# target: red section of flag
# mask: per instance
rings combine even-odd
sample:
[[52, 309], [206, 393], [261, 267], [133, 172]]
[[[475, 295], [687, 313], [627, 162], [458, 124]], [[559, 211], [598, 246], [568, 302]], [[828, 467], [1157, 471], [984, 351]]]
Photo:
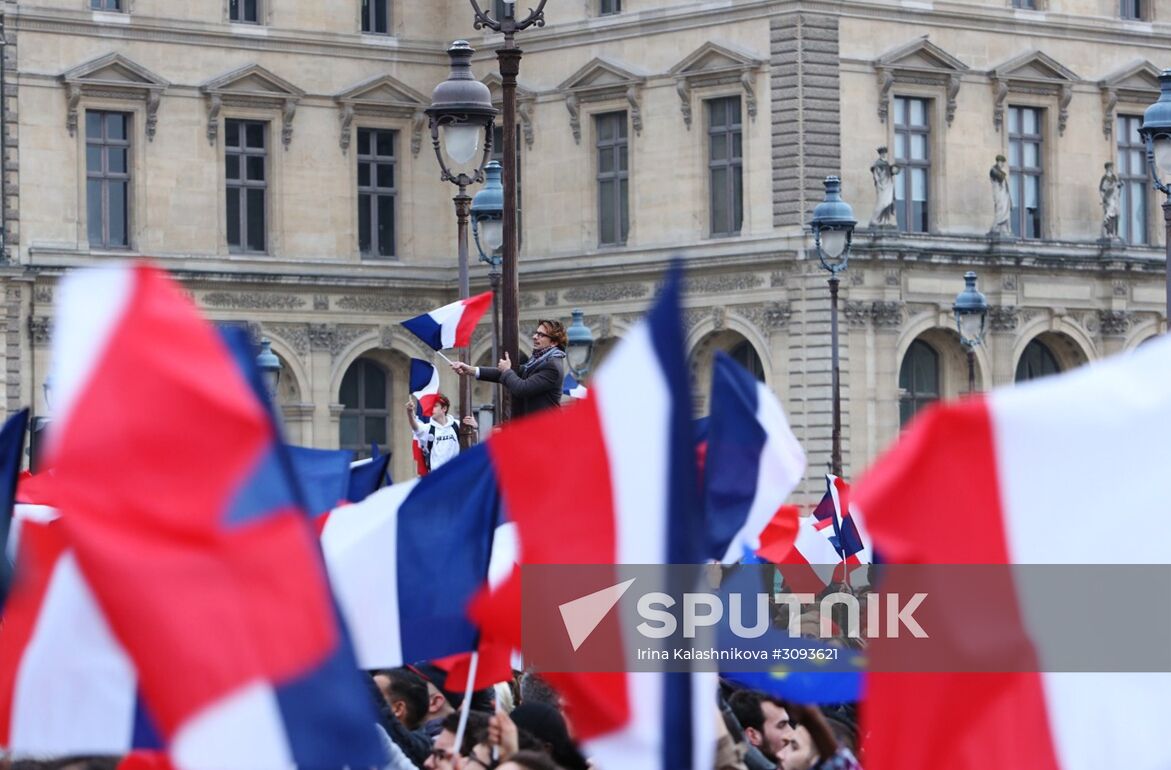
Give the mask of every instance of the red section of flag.
[[[992, 425], [985, 400], [976, 398], [926, 412], [854, 487], [855, 504], [864, 515], [875, 546], [890, 564], [1007, 564], [1009, 557], [1002, 510]], [[1035, 664], [1027, 673], [869, 673], [863, 715], [868, 770], [980, 770], [991, 767], [1015, 767], [1056, 770], [1058, 764], [1048, 721], [1041, 677]], [[1015, 637], [1023, 645], [1029, 644], [1010, 579], [988, 587], [990, 606], [996, 606], [1002, 627], [996, 631], [1002, 643]], [[954, 628], [981, 624], [980, 618], [954, 618]], [[877, 669], [882, 668], [882, 644], [869, 651]]]
[[[517, 526], [523, 564], [614, 564], [617, 557], [616, 524], [609, 464], [596, 399], [591, 398], [508, 425], [487, 442], [496, 469], [505, 506]], [[617, 730], [630, 719], [626, 673], [570, 674], [542, 673], [563, 695], [580, 741]], [[481, 608], [489, 610], [483, 617], [520, 618], [519, 572], [515, 572]], [[547, 466], [550, 457], [557, 457], [562, 464], [575, 470], [561, 478], [555, 495], [545, 485], [534, 483], [533, 470]], [[519, 627], [486, 632], [500, 640], [520, 639]], [[554, 618], [530, 619], [543, 624], [559, 622]], [[620, 637], [609, 641], [620, 646]]]
[[469, 347], [473, 331], [479, 321], [491, 306], [493, 293], [489, 291], [463, 300], [463, 312], [457, 324], [454, 347]]
[[50, 471], [43, 471], [35, 475], [26, 471], [21, 474], [18, 481], [18, 485], [15, 497], [16, 502], [34, 505], [42, 505], [56, 507], [57, 503], [54, 490], [54, 473]]
[[51, 450], [64, 525], [81, 567], [113, 630], [134, 661], [142, 689], [161, 730], [168, 736], [203, 707], [249, 682], [290, 680], [316, 667], [339, 643], [328, 585], [314, 535], [302, 511], [288, 508], [227, 525], [224, 520], [231, 503], [271, 449], [274, 438], [270, 421], [221, 340], [172, 281], [159, 270], [135, 268], [131, 296], [100, 357], [86, 377]]
[[[479, 657], [473, 689], [480, 690], [512, 679], [511, 656], [512, 646], [489, 640], [481, 640], [477, 650]], [[462, 653], [431, 662], [448, 673], [444, 687], [448, 692], [461, 693], [465, 691], [470, 670], [471, 653]]]
[[37, 621], [54, 569], [66, 550], [66, 543], [59, 520], [48, 522], [25, 521], [22, 525], [14, 584], [4, 609], [2, 633], [0, 633], [0, 746], [10, 746], [14, 699], [21, 658], [33, 635]]
[[773, 563], [781, 564], [792, 549], [798, 529], [799, 521], [799, 508], [795, 505], [781, 505], [773, 517], [760, 534], [760, 546], [756, 553], [759, 557]]

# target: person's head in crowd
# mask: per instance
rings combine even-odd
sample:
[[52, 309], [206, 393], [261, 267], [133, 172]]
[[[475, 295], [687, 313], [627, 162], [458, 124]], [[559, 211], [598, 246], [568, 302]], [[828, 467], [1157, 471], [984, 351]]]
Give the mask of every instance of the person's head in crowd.
[[534, 751], [520, 751], [509, 759], [498, 766], [497, 770], [559, 770], [557, 766], [548, 755]]
[[542, 703], [560, 710], [562, 704], [561, 699], [556, 690], [537, 674], [533, 672], [525, 672], [520, 678], [520, 703]]
[[432, 413], [433, 417], [439, 417], [439, 422], [446, 422], [450, 409], [450, 400], [440, 392], [435, 399]]
[[779, 755], [784, 770], [809, 770], [819, 763], [832, 757], [837, 753], [839, 746], [828, 723], [818, 708], [796, 704], [788, 704], [790, 715], [796, 725], [789, 739]]
[[410, 730], [417, 729], [425, 720], [429, 708], [427, 684], [422, 677], [406, 668], [400, 668], [380, 670], [374, 673], [373, 678], [381, 693], [397, 719]]
[[587, 770], [588, 764], [570, 737], [565, 719], [557, 709], [547, 704], [523, 702], [509, 715], [518, 728], [530, 732], [558, 765], [566, 770]]
[[822, 712], [831, 731], [838, 744], [849, 749], [853, 754], [857, 754], [858, 741], [856, 717], [851, 709], [845, 706], [836, 707], [822, 707]]
[[421, 677], [426, 682], [428, 693], [428, 707], [424, 723], [442, 719], [455, 710], [460, 699], [458, 695], [448, 695], [443, 689], [446, 682], [446, 672], [430, 663], [419, 663], [407, 667]]
[[793, 734], [794, 721], [790, 718], [789, 704], [777, 698], [755, 690], [741, 690], [729, 696], [728, 703], [743, 729], [746, 740], [760, 751], [770, 761], [777, 762], [779, 753]]
[[565, 350], [568, 341], [566, 329], [561, 322], [554, 320], [540, 320], [532, 336], [533, 357], [552, 347], [556, 347]]
[[455, 770], [455, 756], [471, 757], [477, 744], [486, 742], [488, 726], [488, 716], [470, 710], [461, 746], [456, 747], [455, 742], [460, 716], [458, 712], [451, 713], [443, 719], [441, 730], [434, 740], [431, 755], [423, 765], [428, 770]]

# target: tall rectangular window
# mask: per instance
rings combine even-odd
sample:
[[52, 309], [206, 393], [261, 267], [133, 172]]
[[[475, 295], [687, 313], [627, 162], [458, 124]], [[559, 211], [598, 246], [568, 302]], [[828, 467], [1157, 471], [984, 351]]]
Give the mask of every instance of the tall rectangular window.
[[616, 14], [621, 12], [621, 0], [599, 0], [599, 15], [603, 15]]
[[1042, 109], [1009, 106], [1009, 158], [1010, 188], [1012, 200], [1011, 221], [1013, 234], [1019, 237], [1034, 239], [1042, 237], [1042, 186], [1043, 170], [1042, 147]]
[[929, 101], [925, 99], [896, 97], [894, 101], [894, 161], [901, 171], [894, 176], [896, 217], [899, 230], [906, 232], [927, 232], [929, 228], [929, 190], [930, 150]]
[[1013, 7], [1025, 9], [1036, 10], [1037, 8], [1037, 0], [1012, 0]]
[[1144, 245], [1148, 243], [1148, 195], [1149, 183], [1145, 161], [1145, 144], [1138, 133], [1142, 120], [1141, 116], [1119, 115], [1116, 120], [1117, 162], [1116, 172], [1122, 183], [1118, 227], [1118, 235], [1129, 244]]
[[1143, 0], [1120, 0], [1120, 18], [1125, 19], [1139, 20], [1143, 19]]
[[393, 257], [395, 253], [396, 154], [397, 132], [390, 130], [359, 128], [357, 161], [358, 165], [358, 220], [360, 253], [365, 257]]
[[389, 0], [362, 0], [361, 13], [361, 30], [366, 33], [381, 34], [388, 34], [390, 30], [389, 25]]
[[87, 223], [88, 239], [91, 247], [110, 248], [127, 248], [129, 243], [130, 141], [129, 131], [130, 115], [126, 113], [86, 110]]
[[121, 0], [90, 0], [91, 9], [96, 10], [118, 12], [122, 10], [121, 4]]
[[619, 245], [626, 243], [629, 227], [628, 183], [629, 182], [627, 112], [621, 111], [597, 115], [595, 119], [596, 133], [599, 241], [600, 245]]
[[710, 210], [710, 235], [732, 235], [740, 233], [743, 216], [743, 184], [741, 102], [740, 96], [707, 100], [708, 116]]
[[[521, 158], [521, 127], [517, 124], [515, 134], [516, 160], [516, 200], [517, 222], [517, 241], [519, 246], [523, 239], [523, 189], [520, 156]], [[498, 124], [493, 126], [493, 142], [491, 160], [495, 160], [503, 166], [504, 160], [503, 126]]]
[[226, 119], [225, 124], [226, 207], [227, 238], [230, 252], [262, 253], [266, 251], [266, 234], [267, 160], [266, 139], [268, 123], [260, 121]]
[[260, 23], [260, 4], [263, 0], [229, 0], [229, 20], [233, 22], [244, 23]]

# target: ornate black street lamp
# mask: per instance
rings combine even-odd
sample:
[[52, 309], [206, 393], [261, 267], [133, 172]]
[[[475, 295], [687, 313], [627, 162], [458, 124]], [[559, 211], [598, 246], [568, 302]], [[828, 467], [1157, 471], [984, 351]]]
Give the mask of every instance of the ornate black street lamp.
[[[496, 113], [488, 87], [474, 78], [470, 64], [474, 50], [466, 41], [456, 40], [447, 51], [451, 61], [449, 77], [433, 89], [431, 104], [425, 111], [429, 117], [430, 130], [435, 153], [441, 169], [441, 180], [454, 183], [459, 190], [453, 199], [456, 209], [460, 298], [468, 298], [470, 291], [468, 268], [468, 226], [471, 198], [467, 193], [467, 186], [484, 181], [483, 168], [491, 153], [492, 125]], [[460, 397], [460, 428], [461, 442], [465, 447], [471, 443], [471, 430], [463, 425], [463, 418], [470, 415], [472, 382], [464, 376], [461, 380]], [[468, 360], [468, 350], [460, 353], [461, 360]], [[478, 155], [480, 161], [469, 169]]]
[[962, 343], [966, 350], [968, 371], [968, 394], [975, 393], [975, 347], [982, 344], [985, 336], [988, 305], [985, 296], [976, 289], [977, 274], [971, 270], [964, 274], [965, 288], [956, 298], [954, 308], [957, 329]]
[[822, 267], [830, 273], [829, 282], [831, 301], [832, 408], [832, 435], [831, 468], [833, 475], [842, 476], [840, 381], [838, 318], [839, 273], [846, 269], [854, 229], [857, 223], [850, 205], [841, 199], [841, 182], [838, 176], [830, 176], [825, 179], [825, 199], [814, 208], [811, 221], [815, 249]]

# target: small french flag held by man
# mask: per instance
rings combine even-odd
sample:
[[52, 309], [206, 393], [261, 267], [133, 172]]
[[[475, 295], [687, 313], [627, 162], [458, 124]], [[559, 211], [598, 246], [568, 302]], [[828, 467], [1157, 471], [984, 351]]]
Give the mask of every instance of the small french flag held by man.
[[[1171, 540], [1171, 473], [1166, 472], [1171, 422], [1171, 339], [1165, 334], [1130, 352], [1063, 374], [995, 390], [985, 395], [927, 409], [854, 486], [853, 499], [886, 563], [895, 564], [974, 565], [1165, 565]], [[1164, 667], [1145, 673], [1049, 671], [1038, 665], [1005, 673], [871, 673], [863, 716], [867, 770], [903, 770], [1001, 768], [1166, 770], [1171, 764], [1166, 715], [1171, 676]], [[1011, 570], [982, 594], [982, 603], [996, 608], [998, 645], [1043, 661], [1054, 652], [1039, 633], [1049, 605], [1084, 601], [1086, 627], [1112, 623], [1109, 592], [1094, 597], [1025, 589], [1021, 570]], [[949, 619], [960, 634], [979, 630], [980, 620], [967, 615]], [[1122, 645], [1128, 635], [1123, 622], [1117, 634]], [[872, 659], [876, 671], [883, 665], [876, 651]]]
[[464, 299], [402, 322], [402, 325], [435, 351], [453, 348], [467, 347], [470, 343], [472, 332], [480, 319], [491, 306], [492, 292], [490, 291]]
[[732, 563], [760, 546], [760, 534], [798, 484], [805, 471], [805, 455], [791, 429], [781, 406], [771, 390], [723, 352], [717, 352], [713, 368], [710, 417], [707, 430], [707, 449], [704, 476], [704, 493], [710, 557]]
[[139, 264], [78, 271], [61, 281], [54, 347], [56, 420], [48, 437], [47, 466], [52, 467], [63, 532], [85, 582], [137, 673], [139, 687], [177, 768], [369, 767], [386, 760], [372, 723], [375, 716], [335, 606], [318, 546], [269, 411], [259, 396], [259, 373], [240, 369], [240, 360], [162, 270]]
[[563, 383], [563, 395], [571, 398], [580, 399], [584, 398], [588, 395], [588, 391], [587, 387], [579, 383], [572, 373], [567, 371]]
[[423, 417], [430, 418], [433, 412], [434, 405], [440, 393], [440, 384], [438, 372], [431, 363], [418, 359], [410, 358], [409, 384], [410, 392], [417, 400]]

